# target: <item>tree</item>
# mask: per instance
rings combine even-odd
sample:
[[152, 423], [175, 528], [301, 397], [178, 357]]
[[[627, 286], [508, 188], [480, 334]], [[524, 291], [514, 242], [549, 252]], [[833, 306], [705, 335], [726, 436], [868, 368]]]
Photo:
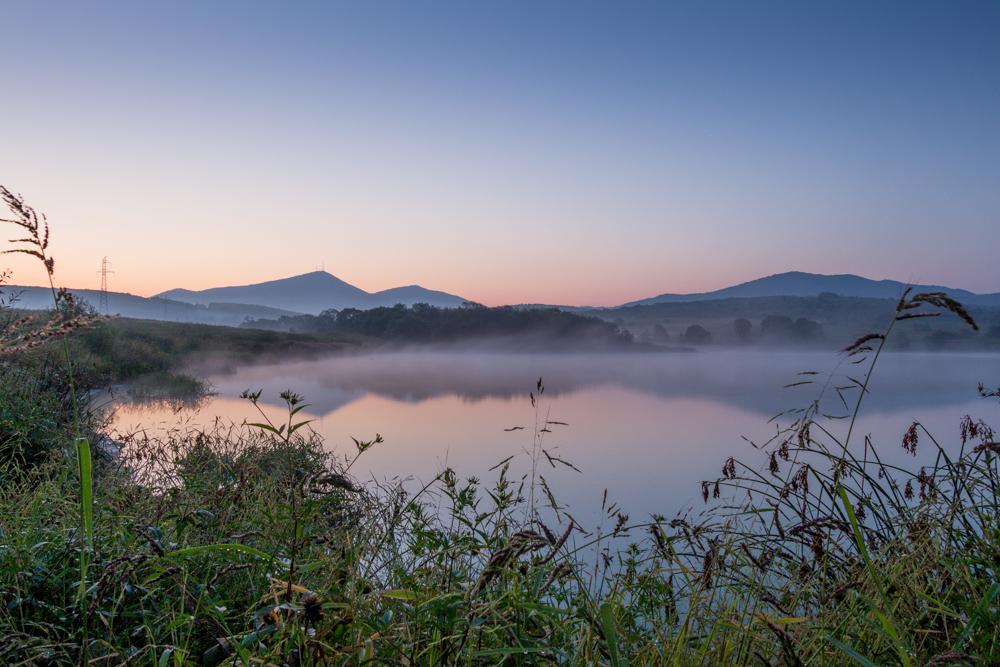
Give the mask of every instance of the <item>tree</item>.
[[748, 342], [749, 340], [752, 329], [752, 324], [747, 318], [738, 318], [733, 322], [733, 326], [737, 339], [743, 342]]
[[814, 341], [822, 338], [822, 327], [818, 322], [810, 320], [806, 318], [798, 318], [794, 324], [794, 329], [795, 337], [802, 341]]
[[697, 345], [706, 344], [710, 343], [712, 339], [711, 333], [701, 325], [693, 324], [686, 329], [683, 336], [684, 342]]
[[764, 337], [777, 341], [796, 342], [800, 343], [817, 341], [822, 339], [823, 335], [822, 325], [815, 321], [804, 318], [799, 318], [793, 321], [790, 317], [779, 315], [767, 315], [761, 323], [761, 330]]
[[666, 328], [661, 323], [656, 323], [653, 327], [652, 334], [653, 341], [657, 343], [666, 343], [671, 339]]

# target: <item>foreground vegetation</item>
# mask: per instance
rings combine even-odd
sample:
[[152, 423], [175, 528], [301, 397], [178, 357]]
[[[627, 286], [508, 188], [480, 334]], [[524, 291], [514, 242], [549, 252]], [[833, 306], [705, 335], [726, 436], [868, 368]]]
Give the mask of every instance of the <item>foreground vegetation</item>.
[[[875, 443], [853, 431], [879, 356], [899, 326], [946, 313], [975, 326], [963, 307], [940, 294], [903, 295], [885, 331], [860, 337], [843, 352], [853, 381], [841, 384], [809, 371], [796, 382], [816, 383], [817, 401], [782, 416], [772, 441], [757, 444], [760, 460], [723, 462], [720, 478], [703, 482], [704, 509], [634, 521], [611, 505], [605, 526], [578, 526], [543, 479], [546, 466], [565, 464], [545, 451], [545, 397], [541, 379], [528, 397], [537, 423], [533, 448], [526, 461], [505, 460], [481, 479], [460, 479], [448, 468], [422, 489], [362, 484], [352, 476], [353, 465], [382, 438], [359, 439], [349, 459], [333, 455], [298, 416], [304, 399], [286, 391], [282, 416], [266, 412], [256, 391], [244, 396], [262, 411], [259, 423], [122, 441], [118, 452], [96, 444], [96, 421], [77, 392], [71, 332], [89, 325], [61, 301], [52, 319], [28, 336], [10, 334], [18, 319], [6, 321], [0, 402], [0, 660], [6, 664], [332, 664], [632, 664], [991, 664], [1000, 661], [999, 446], [988, 423], [969, 417], [957, 426], [958, 439], [938, 441], [916, 421], [893, 443]], [[913, 470], [889, 463], [888, 447], [899, 447], [925, 464]], [[66, 354], [62, 364], [33, 362], [44, 350]], [[995, 410], [995, 392], [983, 388], [984, 405]]]

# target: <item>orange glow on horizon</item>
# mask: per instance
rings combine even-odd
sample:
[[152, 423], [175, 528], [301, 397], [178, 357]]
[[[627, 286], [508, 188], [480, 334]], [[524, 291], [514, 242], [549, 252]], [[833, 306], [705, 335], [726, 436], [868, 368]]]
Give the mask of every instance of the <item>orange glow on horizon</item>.
[[[398, 275], [395, 279], [386, 273], [370, 274], [350, 274], [326, 268], [327, 272], [369, 293], [406, 285], [418, 284], [426, 288], [451, 293], [488, 306], [534, 303], [577, 306], [613, 306], [666, 293], [684, 293], [710, 291], [762, 276], [754, 275], [734, 277], [729, 280], [718, 277], [711, 281], [671, 279], [643, 281], [644, 285], [637, 284], [624, 276], [604, 284], [587, 284], [582, 274], [571, 284], [540, 285], [519, 275], [475, 275], [447, 280], [434, 276]], [[220, 271], [206, 272], [195, 275], [166, 272], [131, 274], [130, 269], [141, 269], [130, 262], [118, 261], [111, 257], [115, 273], [109, 276], [109, 290], [149, 297], [176, 288], [195, 290], [268, 282], [318, 270], [314, 268], [290, 268], [284, 272], [260, 272], [239, 268], [231, 273]], [[100, 289], [99, 271], [75, 262], [57, 260], [56, 285], [79, 289]], [[32, 262], [8, 257], [4, 264], [13, 272], [9, 283], [22, 286], [44, 285], [46, 278], [43, 270]]]

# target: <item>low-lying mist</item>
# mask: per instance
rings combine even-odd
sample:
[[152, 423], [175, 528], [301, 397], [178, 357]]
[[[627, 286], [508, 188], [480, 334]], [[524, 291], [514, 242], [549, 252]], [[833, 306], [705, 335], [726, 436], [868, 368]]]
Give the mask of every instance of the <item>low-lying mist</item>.
[[[264, 397], [289, 387], [307, 396], [316, 411], [326, 412], [358, 396], [371, 393], [402, 401], [418, 401], [451, 394], [472, 401], [487, 398], [512, 398], [526, 395], [538, 377], [544, 377], [551, 396], [597, 386], [616, 386], [660, 397], [684, 397], [709, 399], [769, 415], [815, 397], [830, 401], [832, 411], [840, 401], [835, 389], [851, 384], [857, 369], [836, 353], [789, 351], [729, 350], [684, 354], [585, 353], [521, 353], [485, 351], [474, 346], [427, 348], [243, 367], [231, 373], [209, 378], [220, 395], [235, 395], [247, 387], [265, 388]], [[873, 383], [868, 410], [939, 404], [967, 400], [975, 396], [977, 384], [1000, 376], [1000, 355], [897, 353], [885, 355]]]

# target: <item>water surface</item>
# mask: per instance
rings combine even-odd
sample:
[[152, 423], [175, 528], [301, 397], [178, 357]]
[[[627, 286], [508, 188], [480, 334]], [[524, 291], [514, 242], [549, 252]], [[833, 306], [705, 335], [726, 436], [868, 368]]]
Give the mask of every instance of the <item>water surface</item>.
[[[354, 468], [361, 476], [379, 479], [410, 478], [416, 486], [450, 465], [459, 475], [495, 479], [489, 468], [510, 455], [517, 474], [529, 472], [534, 425], [547, 420], [568, 423], [543, 434], [543, 447], [581, 470], [543, 463], [539, 469], [564, 503], [583, 520], [596, 520], [604, 491], [636, 519], [655, 512], [670, 516], [699, 498], [699, 480], [716, 478], [723, 461], [731, 455], [764, 466], [766, 461], [748, 442], [765, 442], [777, 429], [771, 417], [819, 398], [826, 413], [846, 413], [836, 389], [863, 379], [864, 367], [852, 365], [836, 354], [764, 351], [681, 354], [493, 354], [477, 352], [417, 352], [371, 355], [248, 367], [208, 378], [217, 393], [197, 409], [176, 412], [166, 407], [123, 406], [118, 412], [115, 425], [123, 431], [209, 423], [217, 416], [238, 422], [257, 420], [252, 407], [238, 396], [245, 389], [263, 389], [262, 405], [274, 419], [282, 419], [278, 393], [289, 388], [306, 397], [306, 415], [331, 449], [349, 456], [355, 449], [351, 437], [369, 439], [381, 433], [386, 442], [366, 453]], [[898, 442], [913, 419], [922, 421], [948, 448], [958, 451], [958, 422], [965, 413], [999, 423], [1000, 404], [978, 398], [977, 383], [1000, 383], [1000, 354], [886, 354], [879, 362], [852, 441], [860, 444], [869, 433], [885, 458], [907, 462]], [[546, 389], [534, 409], [528, 399], [541, 375]], [[847, 421], [830, 421], [834, 433], [845, 433]], [[852, 407], [858, 391], [843, 389], [843, 396]], [[810, 385], [784, 386], [811, 379]]]

